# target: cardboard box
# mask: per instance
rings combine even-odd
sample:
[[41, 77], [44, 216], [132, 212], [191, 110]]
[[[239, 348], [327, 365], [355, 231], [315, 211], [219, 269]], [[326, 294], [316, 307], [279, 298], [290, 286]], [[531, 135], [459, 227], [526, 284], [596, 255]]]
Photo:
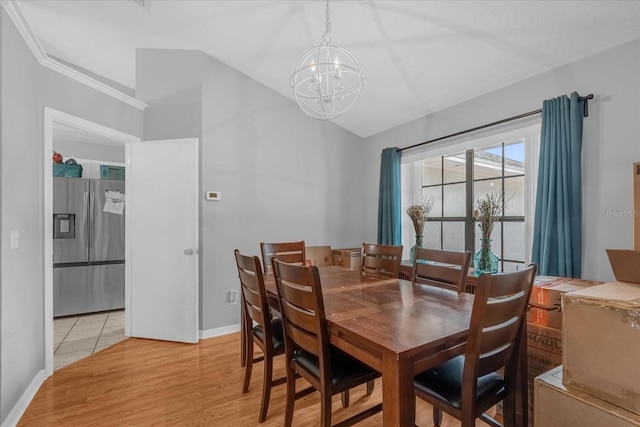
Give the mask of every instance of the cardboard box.
[[562, 355], [562, 331], [558, 329], [553, 328], [529, 322], [527, 324], [527, 346], [535, 348], [560, 356]]
[[534, 427], [640, 427], [640, 416], [617, 407], [581, 391], [563, 386], [562, 367], [558, 367], [536, 378], [534, 388], [535, 395], [534, 404]]
[[341, 266], [353, 270], [360, 270], [362, 261], [361, 260], [361, 248], [348, 248], [344, 249], [337, 249], [333, 250], [333, 265]]
[[530, 299], [530, 308], [527, 317], [528, 322], [534, 323], [551, 327], [557, 329], [562, 329], [562, 313], [561, 302], [562, 294], [579, 290], [602, 283], [578, 279], [548, 276], [538, 276], [535, 280]]
[[633, 244], [634, 250], [640, 251], [640, 162], [633, 164], [633, 178], [634, 194], [633, 205], [634, 209], [633, 214], [633, 233], [634, 237]]
[[[616, 281], [563, 295], [563, 344], [564, 385], [573, 387], [630, 411], [640, 414], [640, 285], [636, 284]], [[636, 275], [640, 263], [622, 266], [626, 269], [636, 269]], [[616, 271], [616, 277], [624, 276], [621, 271]], [[617, 263], [612, 261], [612, 267]]]
[[322, 266], [329, 266], [333, 265], [333, 258], [332, 251], [330, 246], [305, 246], [305, 253], [307, 261], [307, 264], [311, 265]]

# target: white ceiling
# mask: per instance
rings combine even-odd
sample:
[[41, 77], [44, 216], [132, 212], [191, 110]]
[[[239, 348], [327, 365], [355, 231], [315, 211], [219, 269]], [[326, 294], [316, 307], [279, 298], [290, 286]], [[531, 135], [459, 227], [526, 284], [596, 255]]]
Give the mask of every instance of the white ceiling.
[[[361, 98], [353, 109], [334, 121], [362, 138], [640, 37], [640, 1], [363, 1], [331, 0], [332, 44], [349, 49], [360, 61], [366, 80]], [[293, 100], [289, 81], [299, 56], [321, 42], [325, 27], [325, 1], [268, 1], [146, 0], [147, 7], [140, 7], [135, 0], [18, 0], [17, 4], [47, 53], [127, 86], [135, 88], [135, 48], [193, 49], [203, 51]]]

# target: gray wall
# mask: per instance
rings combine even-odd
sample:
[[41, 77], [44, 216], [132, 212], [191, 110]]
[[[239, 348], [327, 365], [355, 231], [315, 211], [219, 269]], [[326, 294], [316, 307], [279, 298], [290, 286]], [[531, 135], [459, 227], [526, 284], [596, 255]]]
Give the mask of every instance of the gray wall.
[[53, 150], [63, 155], [64, 161], [70, 158], [79, 159], [89, 159], [98, 161], [118, 162], [125, 163], [125, 150], [124, 145], [112, 145], [86, 142], [70, 141], [56, 138], [54, 130]]
[[153, 140], [195, 137], [200, 139], [202, 135], [202, 92], [201, 83], [204, 70], [203, 65], [209, 57], [200, 51], [185, 50], [137, 49], [136, 56], [136, 98], [150, 105], [144, 113], [144, 140]]
[[427, 116], [365, 139], [363, 162], [371, 167], [364, 168], [363, 191], [365, 198], [364, 221], [365, 239], [375, 238], [379, 170], [372, 165], [379, 164], [381, 149], [392, 146], [404, 147], [536, 109], [541, 108], [543, 100], [577, 91], [580, 95], [594, 94], [595, 99], [589, 103], [589, 117], [584, 120], [583, 145], [583, 279], [610, 281], [613, 277], [605, 252], [606, 248], [632, 248], [632, 212], [633, 207], [632, 176], [632, 163], [640, 160], [640, 145], [638, 139], [640, 131], [640, 39], [604, 52]]
[[[2, 91], [0, 117], [2, 125], [0, 136], [0, 206], [1, 210], [0, 309], [1, 336], [0, 349], [0, 423], [4, 420], [39, 371], [44, 370], [43, 290], [44, 286], [43, 257], [44, 246], [43, 225], [43, 161], [50, 161], [50, 153], [43, 153], [43, 107], [47, 106], [137, 136], [141, 135], [143, 115], [141, 111], [39, 65], [3, 8], [0, 17], [0, 86]], [[19, 230], [20, 240], [19, 249], [11, 250], [9, 246], [9, 230]]]
[[231, 289], [239, 289], [233, 254], [235, 247], [245, 253], [259, 255], [259, 242], [264, 241], [306, 240], [307, 245], [330, 245], [334, 247], [359, 247], [363, 240], [363, 226], [362, 181], [364, 164], [361, 159], [362, 139], [331, 123], [317, 121], [304, 115], [295, 102], [273, 91], [211, 57], [199, 52], [139, 49], [137, 57], [137, 98], [149, 104], [145, 117], [145, 139], [201, 136], [201, 189], [222, 192], [222, 200], [217, 202], [202, 201], [201, 218], [201, 281], [201, 329], [205, 331], [239, 323], [239, 305], [231, 306], [226, 303], [226, 294]]
[[[402, 147], [541, 107], [542, 100], [575, 91], [595, 94], [584, 129], [584, 278], [607, 280], [612, 278], [604, 251], [606, 247], [630, 248], [632, 220], [631, 162], [640, 160], [637, 138], [640, 133], [640, 40], [611, 50], [477, 98], [363, 140], [331, 123], [316, 121], [304, 115], [294, 102], [206, 55], [194, 51], [139, 50], [137, 96], [151, 105], [144, 115], [144, 135], [146, 139], [197, 137], [201, 139], [202, 190], [216, 190], [223, 193], [221, 202], [201, 202], [202, 327], [204, 331], [239, 323], [239, 306], [228, 306], [225, 301], [228, 289], [238, 289], [232, 249], [258, 254], [260, 241], [305, 239], [308, 245], [356, 246], [376, 239], [378, 186], [381, 149], [388, 146]], [[44, 368], [43, 327], [43, 164], [51, 154], [42, 152], [43, 106], [48, 106], [139, 137], [143, 134], [143, 112], [38, 65], [3, 9], [0, 18], [0, 221], [1, 231], [0, 262], [0, 423], [5, 418], [34, 377]], [[9, 230], [20, 231], [20, 248], [9, 249]]]

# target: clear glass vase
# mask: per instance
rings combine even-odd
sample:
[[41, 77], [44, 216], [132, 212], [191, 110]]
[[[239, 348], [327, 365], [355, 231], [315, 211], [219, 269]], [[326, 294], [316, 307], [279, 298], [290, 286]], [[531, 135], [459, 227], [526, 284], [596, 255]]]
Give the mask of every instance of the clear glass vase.
[[496, 254], [491, 251], [491, 245], [492, 239], [481, 239], [481, 246], [479, 250], [475, 253], [474, 258], [474, 271], [476, 275], [483, 273], [497, 273], [499, 265], [499, 259]]
[[421, 235], [416, 235], [416, 241], [415, 245], [411, 247], [410, 252], [410, 258], [412, 263], [416, 262], [415, 261], [416, 249], [419, 248], [424, 248], [423, 243], [423, 236]]

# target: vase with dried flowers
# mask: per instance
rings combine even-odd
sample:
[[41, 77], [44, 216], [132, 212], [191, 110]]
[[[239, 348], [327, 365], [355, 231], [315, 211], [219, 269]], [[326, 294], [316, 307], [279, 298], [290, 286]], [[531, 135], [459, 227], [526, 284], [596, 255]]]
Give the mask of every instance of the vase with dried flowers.
[[423, 244], [423, 238], [424, 226], [427, 220], [428, 215], [431, 211], [435, 202], [435, 197], [428, 197], [430, 198], [423, 199], [421, 203], [412, 205], [407, 209], [407, 213], [413, 222], [416, 240], [416, 244], [410, 249], [410, 256], [411, 262], [415, 262], [415, 255], [416, 249], [424, 247]]
[[499, 264], [499, 258], [491, 251], [491, 234], [499, 218], [504, 207], [507, 207], [513, 195], [504, 195], [501, 193], [496, 193], [492, 192], [485, 195], [485, 197], [476, 201], [476, 208], [473, 213], [474, 220], [476, 220], [481, 231], [481, 244], [480, 249], [474, 254], [474, 268], [475, 274], [488, 273], [497, 273]]

